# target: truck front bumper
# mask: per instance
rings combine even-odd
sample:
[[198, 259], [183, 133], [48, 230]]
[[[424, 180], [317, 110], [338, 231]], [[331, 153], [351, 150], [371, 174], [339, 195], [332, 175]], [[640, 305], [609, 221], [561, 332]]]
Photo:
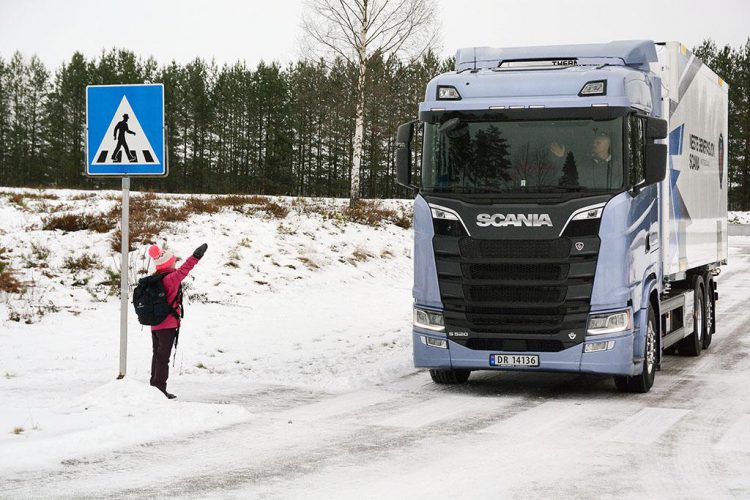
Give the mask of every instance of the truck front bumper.
[[[488, 370], [577, 372], [616, 375], [634, 375], [641, 371], [641, 363], [634, 363], [634, 351], [633, 347], [634, 331], [613, 335], [604, 335], [591, 338], [573, 347], [557, 352], [531, 352], [525, 353], [497, 351], [472, 350], [450, 340], [443, 335], [414, 327], [413, 334], [414, 361], [417, 368]], [[516, 367], [512, 368], [491, 367], [489, 361], [492, 354], [533, 354], [539, 356], [540, 366], [531, 368]], [[593, 352], [584, 352], [586, 343], [602, 342], [615, 341], [611, 349]], [[447, 348], [434, 347], [423, 342], [422, 337], [447, 340]]]

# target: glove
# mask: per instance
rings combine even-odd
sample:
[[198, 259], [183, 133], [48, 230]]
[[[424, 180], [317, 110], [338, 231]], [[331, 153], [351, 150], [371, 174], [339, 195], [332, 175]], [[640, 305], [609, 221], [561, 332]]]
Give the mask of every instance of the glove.
[[193, 252], [193, 256], [198, 259], [201, 259], [204, 255], [208, 247], [206, 243], [203, 244], [194, 250], [196, 251]]

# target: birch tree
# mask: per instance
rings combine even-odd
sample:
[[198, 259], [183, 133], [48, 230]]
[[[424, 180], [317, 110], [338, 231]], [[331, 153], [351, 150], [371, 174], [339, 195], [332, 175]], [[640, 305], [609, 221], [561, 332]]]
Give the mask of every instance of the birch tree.
[[355, 123], [351, 175], [350, 204], [354, 205], [360, 197], [360, 176], [363, 153], [365, 94], [368, 62], [376, 54], [384, 58], [394, 55], [419, 56], [437, 40], [436, 3], [428, 0], [307, 0], [302, 23], [303, 31], [315, 46], [342, 58], [357, 67]]

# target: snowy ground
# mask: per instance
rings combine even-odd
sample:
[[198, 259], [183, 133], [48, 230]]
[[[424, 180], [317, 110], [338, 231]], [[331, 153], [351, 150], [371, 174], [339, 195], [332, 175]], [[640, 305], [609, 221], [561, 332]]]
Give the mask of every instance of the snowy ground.
[[[0, 197], [0, 247], [13, 248], [12, 265], [21, 270], [31, 242], [52, 247], [49, 269], [23, 268], [23, 274], [37, 273], [40, 284], [61, 306], [29, 324], [5, 320], [15, 306], [10, 298], [0, 309], [0, 498], [42, 497], [325, 498], [369, 498], [622, 497], [698, 498], [750, 497], [750, 342], [747, 335], [750, 258], [750, 237], [730, 238], [730, 264], [719, 277], [718, 328], [713, 345], [698, 358], [668, 356], [651, 392], [643, 396], [617, 394], [610, 379], [583, 375], [478, 373], [463, 387], [438, 387], [426, 373], [412, 369], [410, 346], [411, 285], [410, 232], [391, 225], [377, 228], [292, 212], [282, 220], [261, 215], [248, 218], [227, 211], [177, 224], [166, 239], [185, 255], [206, 239], [210, 251], [194, 272], [185, 326], [170, 384], [180, 400], [168, 402], [148, 386], [149, 337], [132, 320], [128, 378], [117, 382], [118, 304], [114, 298], [97, 303], [96, 277], [83, 287], [72, 287], [59, 262], [81, 245], [105, 260], [113, 258], [103, 234], [39, 232], [33, 210], [21, 211]], [[300, 256], [309, 257], [317, 266], [298, 265]], [[226, 266], [230, 253], [240, 266]]]

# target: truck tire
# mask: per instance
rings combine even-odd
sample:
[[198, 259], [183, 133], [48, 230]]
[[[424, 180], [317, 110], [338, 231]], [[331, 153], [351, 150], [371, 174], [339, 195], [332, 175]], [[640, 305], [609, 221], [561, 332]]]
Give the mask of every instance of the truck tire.
[[693, 332], [678, 343], [678, 349], [680, 354], [688, 356], [699, 356], [703, 346], [703, 340], [705, 329], [705, 288], [703, 285], [703, 278], [700, 276], [695, 276], [692, 283], [694, 292], [694, 328]]
[[468, 381], [471, 371], [468, 370], [438, 369], [430, 369], [430, 375], [433, 381], [438, 384], [462, 384]]
[[716, 319], [715, 314], [714, 286], [713, 277], [710, 271], [704, 274], [703, 280], [705, 287], [705, 309], [704, 329], [702, 345], [703, 349], [707, 349], [710, 345], [712, 341], [712, 337], [715, 330], [715, 323]]
[[643, 368], [641, 374], [633, 376], [614, 376], [615, 387], [621, 392], [643, 393], [647, 393], [653, 385], [655, 379], [657, 360], [658, 338], [655, 315], [652, 305], [649, 304], [647, 324], [647, 331], [645, 337], [645, 343]]

